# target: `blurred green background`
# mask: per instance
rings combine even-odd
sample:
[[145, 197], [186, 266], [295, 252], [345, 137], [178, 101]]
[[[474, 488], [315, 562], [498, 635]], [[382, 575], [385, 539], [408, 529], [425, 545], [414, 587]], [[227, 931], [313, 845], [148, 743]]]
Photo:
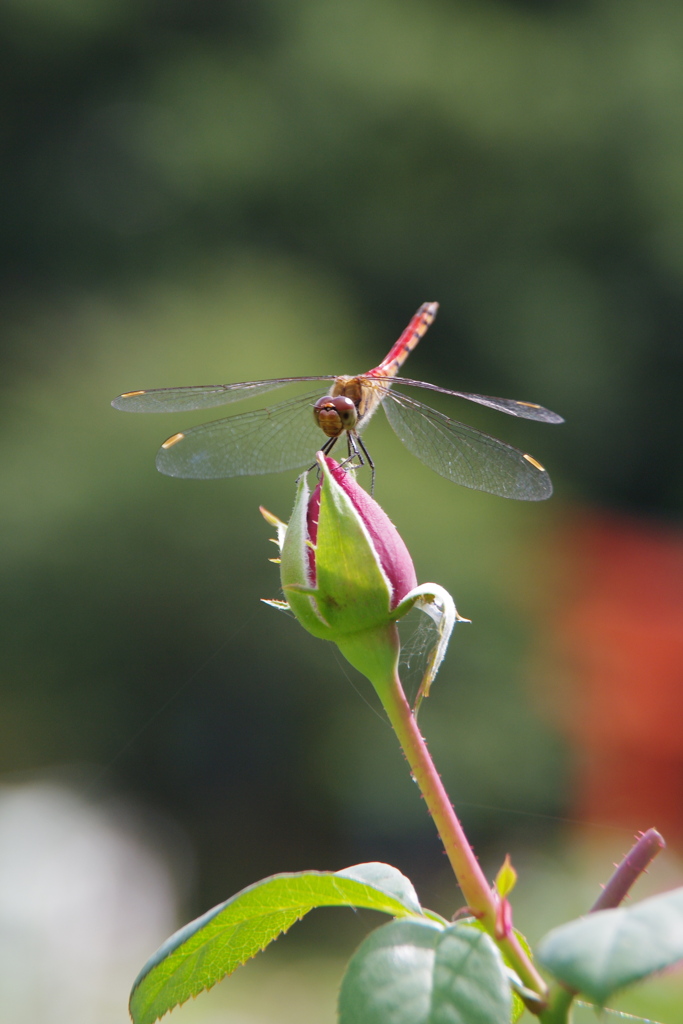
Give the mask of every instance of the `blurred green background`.
[[439, 407], [534, 454], [552, 472], [557, 494], [545, 505], [515, 503], [454, 487], [415, 462], [378, 417], [365, 436], [378, 466], [376, 495], [409, 543], [420, 579], [445, 585], [474, 625], [459, 628], [421, 721], [438, 765], [482, 857], [493, 865], [506, 853], [559, 843], [571, 795], [571, 752], [546, 719], [538, 693], [560, 684], [538, 675], [549, 613], [566, 583], [553, 554], [553, 536], [578, 505], [593, 505], [657, 521], [678, 517], [683, 496], [680, 400], [683, 371], [683, 8], [670, 0], [483, 0], [155, 0], [3, 0], [0, 10], [2, 267], [0, 344], [2, 404], [0, 771], [8, 782], [70, 772], [91, 795], [117, 793], [178, 825], [194, 854], [194, 883], [181, 914], [187, 918], [270, 872], [387, 859], [416, 878], [425, 902], [450, 915], [458, 902], [429, 819], [366, 684], [334, 652], [258, 601], [279, 592], [260, 503], [287, 519], [297, 474], [213, 482], [171, 480], [155, 473], [154, 453], [165, 436], [212, 415], [126, 416], [108, 407], [115, 394], [132, 389], [365, 370], [379, 361], [422, 300], [439, 300], [441, 314], [409, 363], [409, 376], [459, 389], [536, 401], [566, 416], [562, 428], [523, 423], [456, 401]]

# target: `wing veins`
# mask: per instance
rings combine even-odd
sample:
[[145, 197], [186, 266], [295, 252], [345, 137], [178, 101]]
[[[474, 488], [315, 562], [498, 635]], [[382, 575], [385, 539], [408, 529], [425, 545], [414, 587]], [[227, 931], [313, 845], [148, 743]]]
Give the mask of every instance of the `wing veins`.
[[165, 412], [190, 411], [228, 404], [296, 383], [335, 380], [335, 376], [306, 376], [247, 382], [222, 385], [203, 385], [153, 389], [126, 393], [115, 398], [111, 403], [114, 408], [129, 412]]
[[157, 467], [166, 475], [212, 479], [244, 475], [257, 475], [300, 467], [308, 462], [313, 463], [316, 450], [324, 444], [324, 436], [311, 417], [305, 416], [306, 407], [319, 393], [315, 391], [275, 405], [198, 425], [187, 430], [179, 441], [166, 449], [162, 446], [157, 455]]
[[[449, 418], [442, 413], [405, 396], [387, 391], [389, 401], [383, 404], [390, 424], [399, 438], [409, 450], [439, 474], [462, 485], [503, 496], [527, 500], [540, 500], [552, 494], [552, 484], [545, 470], [539, 471], [530, 464], [521, 450], [479, 430]], [[404, 413], [411, 409], [414, 418], [405, 418]], [[466, 475], [461, 466], [463, 462], [467, 468]]]
[[385, 378], [378, 377], [371, 380], [381, 385], [382, 380], [387, 380], [386, 391], [390, 388], [392, 384], [401, 384], [433, 391], [450, 396], [465, 399], [512, 416], [550, 423], [560, 423], [564, 422], [563, 418], [554, 412], [534, 403], [527, 403], [516, 400], [456, 391], [448, 389], [429, 383], [401, 377]]

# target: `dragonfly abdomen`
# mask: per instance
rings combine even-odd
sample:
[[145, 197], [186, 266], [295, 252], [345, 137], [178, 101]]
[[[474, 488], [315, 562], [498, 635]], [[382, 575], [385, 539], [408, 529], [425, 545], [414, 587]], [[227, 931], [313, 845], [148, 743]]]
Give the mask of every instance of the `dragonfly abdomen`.
[[439, 302], [427, 302], [422, 304], [408, 325], [382, 362], [375, 368], [364, 375], [378, 377], [395, 376], [400, 368], [417, 345], [435, 319], [439, 306]]

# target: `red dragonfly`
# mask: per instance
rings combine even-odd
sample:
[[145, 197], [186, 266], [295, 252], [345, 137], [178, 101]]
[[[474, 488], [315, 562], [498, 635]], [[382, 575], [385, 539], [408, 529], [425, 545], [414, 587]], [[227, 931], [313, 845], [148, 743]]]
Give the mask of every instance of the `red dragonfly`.
[[[405, 446], [431, 469], [458, 484], [506, 497], [524, 500], [542, 500], [552, 495], [552, 482], [541, 464], [530, 455], [476, 429], [455, 420], [409, 396], [391, 389], [396, 383], [465, 399], [514, 416], [550, 423], [563, 423], [562, 417], [534, 403], [464, 393], [397, 376], [398, 371], [435, 318], [439, 303], [429, 302], [422, 305], [380, 365], [359, 376], [307, 376], [228, 384], [146, 390], [124, 393], [111, 403], [117, 409], [132, 412], [171, 412], [195, 410], [228, 404], [299, 382], [332, 382], [328, 394], [319, 398], [319, 390], [265, 408], [209, 422], [172, 435], [161, 446], [155, 463], [160, 472], [171, 476], [204, 479], [273, 473], [312, 465], [316, 450], [330, 451], [341, 436], [346, 435], [350, 454], [372, 463], [360, 435], [379, 406], [383, 408], [391, 426]], [[313, 415], [305, 415], [305, 406], [312, 407]], [[321, 428], [328, 439], [321, 444]]]

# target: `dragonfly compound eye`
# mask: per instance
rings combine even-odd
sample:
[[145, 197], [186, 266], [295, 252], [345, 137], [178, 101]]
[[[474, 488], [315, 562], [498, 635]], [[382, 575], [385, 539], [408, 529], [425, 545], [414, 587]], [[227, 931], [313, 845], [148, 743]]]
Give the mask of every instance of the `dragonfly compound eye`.
[[313, 408], [314, 417], [318, 425], [329, 438], [338, 437], [346, 430], [354, 430], [358, 419], [356, 407], [352, 400], [343, 396], [325, 396], [317, 401]]

